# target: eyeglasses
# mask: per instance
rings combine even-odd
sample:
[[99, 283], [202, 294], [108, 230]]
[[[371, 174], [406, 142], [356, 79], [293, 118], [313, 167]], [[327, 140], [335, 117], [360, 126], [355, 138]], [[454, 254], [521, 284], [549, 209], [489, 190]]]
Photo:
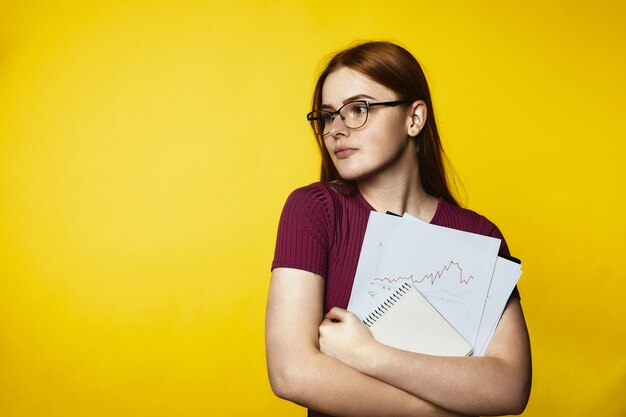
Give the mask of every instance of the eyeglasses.
[[339, 115], [345, 126], [351, 129], [356, 129], [361, 127], [366, 123], [368, 118], [369, 108], [375, 106], [390, 106], [394, 107], [403, 104], [411, 103], [411, 100], [403, 100], [371, 103], [365, 100], [356, 100], [345, 104], [336, 111], [332, 112], [323, 110], [316, 110], [307, 114], [307, 118], [316, 133], [323, 136], [328, 134], [333, 121]]

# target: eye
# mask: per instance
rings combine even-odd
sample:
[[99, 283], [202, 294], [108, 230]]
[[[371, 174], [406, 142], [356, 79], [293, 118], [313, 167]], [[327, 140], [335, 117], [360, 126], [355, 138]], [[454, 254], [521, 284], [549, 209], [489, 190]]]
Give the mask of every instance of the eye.
[[328, 125], [332, 123], [332, 117], [331, 113], [325, 112], [321, 112], [320, 117], [321, 122], [326, 125]]
[[350, 105], [349, 105], [347, 110], [349, 111], [347, 112], [350, 117], [357, 117], [362, 116], [362, 115], [367, 113], [368, 109], [366, 103], [364, 102], [355, 102]]

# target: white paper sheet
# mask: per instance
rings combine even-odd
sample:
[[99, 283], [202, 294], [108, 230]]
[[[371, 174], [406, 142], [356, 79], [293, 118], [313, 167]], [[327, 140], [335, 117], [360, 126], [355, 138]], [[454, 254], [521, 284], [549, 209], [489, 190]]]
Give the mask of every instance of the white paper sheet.
[[365, 236], [363, 242], [348, 306], [348, 310], [354, 312], [362, 321], [392, 293], [381, 296], [376, 288], [372, 289], [370, 283], [376, 272], [382, 250], [390, 237], [390, 233], [403, 223], [403, 218], [372, 211], [369, 218]]
[[414, 219], [400, 218], [373, 212], [371, 213], [348, 309], [363, 319], [403, 283], [407, 282], [415, 286], [462, 336], [473, 346], [476, 340], [500, 244], [499, 239], [474, 234], [424, 223]]
[[478, 334], [474, 347], [474, 356], [483, 356], [491, 339], [508, 300], [515, 286], [521, 275], [521, 266], [516, 263], [500, 257], [498, 257], [496, 263], [492, 280]]

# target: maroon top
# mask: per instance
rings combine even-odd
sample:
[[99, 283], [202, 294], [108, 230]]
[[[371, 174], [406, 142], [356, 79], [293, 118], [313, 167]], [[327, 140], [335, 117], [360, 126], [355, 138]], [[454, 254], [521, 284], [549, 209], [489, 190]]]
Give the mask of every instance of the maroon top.
[[[328, 311], [335, 306], [347, 308], [370, 212], [375, 210], [361, 195], [353, 183], [314, 183], [308, 186], [297, 189], [289, 196], [283, 209], [278, 229], [278, 235], [272, 269], [278, 267], [288, 267], [309, 271], [326, 278], [324, 304], [324, 312]], [[455, 206], [440, 198], [436, 212], [430, 223], [437, 225], [493, 237], [501, 239], [500, 255], [509, 256], [509, 249], [499, 229], [486, 218], [470, 210]]]
[[[346, 309], [348, 304], [370, 212], [375, 211], [361, 195], [352, 183], [314, 183], [308, 186], [295, 190], [288, 198], [283, 209], [278, 229], [278, 235], [272, 268], [285, 267], [300, 269], [318, 274], [326, 279], [324, 302], [324, 312], [336, 306]], [[509, 256], [508, 247], [499, 229], [486, 218], [472, 211], [455, 206], [440, 198], [436, 212], [430, 223], [437, 225], [494, 237], [501, 239], [500, 255]], [[312, 417], [325, 417], [321, 413], [309, 410], [308, 415]], [[517, 289], [512, 293], [519, 297]]]

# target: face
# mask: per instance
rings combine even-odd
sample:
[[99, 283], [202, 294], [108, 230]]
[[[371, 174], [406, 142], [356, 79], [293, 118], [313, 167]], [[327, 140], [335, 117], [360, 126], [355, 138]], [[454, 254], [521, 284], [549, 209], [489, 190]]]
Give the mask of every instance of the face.
[[[344, 180], [361, 180], [405, 169], [414, 169], [417, 165], [416, 149], [414, 139], [422, 125], [420, 110], [425, 110], [422, 102], [417, 102], [410, 105], [402, 105], [394, 107], [380, 106], [370, 107], [367, 122], [362, 127], [355, 129], [347, 128], [340, 117], [336, 116], [330, 127], [330, 132], [324, 136], [325, 145], [338, 172]], [[335, 111], [348, 102], [359, 99], [373, 102], [384, 102], [404, 99], [388, 88], [372, 80], [363, 74], [346, 67], [342, 67], [328, 75], [323, 86], [321, 110]]]

